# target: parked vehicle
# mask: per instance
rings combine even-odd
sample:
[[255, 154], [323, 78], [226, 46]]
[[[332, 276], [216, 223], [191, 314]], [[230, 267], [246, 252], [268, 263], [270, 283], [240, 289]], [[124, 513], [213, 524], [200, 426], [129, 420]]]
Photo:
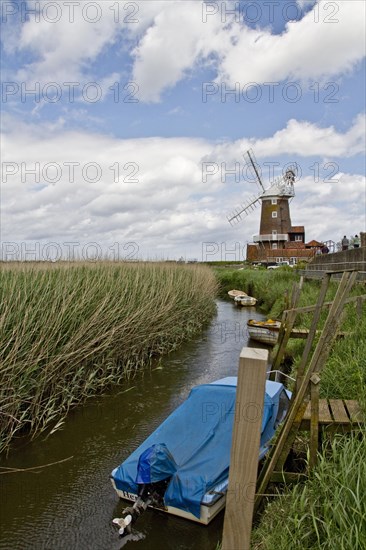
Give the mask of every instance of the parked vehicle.
[[294, 266], [287, 261], [283, 261], [285, 262], [281, 262], [275, 265], [268, 266], [267, 270], [268, 269], [276, 269], [282, 267], [287, 266], [292, 268]]

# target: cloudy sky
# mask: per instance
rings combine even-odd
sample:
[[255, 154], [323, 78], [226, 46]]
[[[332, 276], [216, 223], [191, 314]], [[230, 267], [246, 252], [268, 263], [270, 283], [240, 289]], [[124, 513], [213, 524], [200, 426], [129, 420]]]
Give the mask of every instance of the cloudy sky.
[[3, 1], [1, 5], [2, 41], [2, 121], [1, 232], [2, 250], [9, 258], [19, 254], [32, 260], [33, 251], [47, 257], [72, 254], [79, 257], [103, 254], [155, 259], [162, 258], [239, 259], [259, 227], [259, 208], [234, 228], [227, 221], [228, 214], [259, 191], [242, 155], [247, 149], [253, 148], [266, 186], [290, 163], [298, 162], [300, 173], [291, 207], [292, 224], [306, 226], [306, 239], [334, 240], [366, 230], [364, 158], [365, 120], [365, 3], [358, 0], [337, 1], [269, 0], [203, 2], [199, 0], [67, 1]]

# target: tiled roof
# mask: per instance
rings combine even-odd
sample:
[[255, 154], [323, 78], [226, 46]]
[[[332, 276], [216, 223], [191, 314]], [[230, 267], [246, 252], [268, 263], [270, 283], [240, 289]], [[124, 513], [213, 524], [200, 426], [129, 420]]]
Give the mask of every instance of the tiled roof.
[[305, 244], [303, 242], [295, 241], [287, 241], [285, 244], [285, 248], [288, 249], [303, 249], [305, 248]]
[[304, 245], [307, 247], [315, 247], [322, 246], [322, 243], [315, 240], [312, 240]]
[[305, 230], [304, 226], [292, 226], [289, 231], [289, 233], [304, 233], [305, 231]]

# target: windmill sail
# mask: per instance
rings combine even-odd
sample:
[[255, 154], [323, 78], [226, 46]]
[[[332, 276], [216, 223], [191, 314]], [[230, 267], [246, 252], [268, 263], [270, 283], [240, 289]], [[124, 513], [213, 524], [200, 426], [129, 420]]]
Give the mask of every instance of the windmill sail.
[[264, 186], [263, 184], [259, 173], [258, 168], [260, 169], [260, 166], [257, 161], [255, 157], [254, 153], [252, 149], [250, 149], [243, 155], [245, 160], [248, 165], [252, 167], [253, 172], [256, 178], [256, 182], [260, 189], [261, 188], [264, 192], [265, 190]]
[[259, 170], [258, 172], [259, 165], [256, 160], [253, 150], [248, 150], [243, 156], [247, 163], [252, 169], [255, 176], [256, 182], [260, 189], [260, 193], [256, 196], [254, 196], [243, 204], [238, 207], [235, 211], [230, 214], [227, 218], [230, 224], [233, 225], [239, 222], [245, 215], [249, 215], [258, 205], [261, 198], [265, 190], [264, 186], [260, 177]]
[[256, 196], [254, 196], [246, 202], [241, 205], [227, 217], [230, 224], [233, 225], [239, 222], [245, 215], [249, 215], [258, 205], [263, 193], [261, 193]]
[[257, 162], [253, 150], [249, 150], [243, 155], [246, 160], [247, 164], [251, 167], [258, 187], [259, 187], [260, 191], [259, 195], [254, 196], [246, 202], [242, 204], [231, 213], [227, 218], [230, 224], [233, 225], [241, 221], [245, 216], [250, 214], [258, 205], [262, 199], [266, 199], [269, 197], [282, 197], [287, 200], [292, 198], [295, 194], [294, 187], [294, 183], [298, 173], [298, 167], [296, 163], [288, 167], [284, 175], [277, 178], [269, 187], [265, 188], [260, 176], [260, 168]]

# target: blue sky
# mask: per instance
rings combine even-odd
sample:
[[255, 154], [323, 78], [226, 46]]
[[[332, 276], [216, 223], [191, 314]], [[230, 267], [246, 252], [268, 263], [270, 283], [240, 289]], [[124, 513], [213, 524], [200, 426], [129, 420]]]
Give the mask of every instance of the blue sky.
[[[202, 257], [208, 243], [217, 243], [217, 260], [224, 249], [243, 249], [258, 231], [259, 209], [238, 226], [232, 227], [226, 221], [227, 213], [256, 192], [256, 185], [243, 176], [245, 164], [242, 154], [252, 147], [268, 181], [268, 163], [275, 163], [275, 175], [286, 162], [297, 161], [302, 171], [291, 207], [293, 224], [305, 224], [307, 239], [337, 239], [366, 230], [364, 159], [365, 114], [364, 3], [354, 0], [331, 2], [302, 1], [202, 2], [195, 0], [92, 2], [75, 2], [73, 20], [68, 2], [2, 2], [2, 232], [3, 251], [26, 250], [29, 243], [43, 251], [52, 241], [65, 254], [65, 243], [73, 242], [79, 256], [88, 242], [104, 252], [115, 245], [124, 252], [131, 242], [139, 258]], [[240, 182], [228, 173], [236, 166], [240, 169]], [[204, 177], [208, 162], [214, 174]], [[39, 13], [26, 12], [39, 6]], [[74, 163], [74, 172], [71, 176], [70, 163]]]

